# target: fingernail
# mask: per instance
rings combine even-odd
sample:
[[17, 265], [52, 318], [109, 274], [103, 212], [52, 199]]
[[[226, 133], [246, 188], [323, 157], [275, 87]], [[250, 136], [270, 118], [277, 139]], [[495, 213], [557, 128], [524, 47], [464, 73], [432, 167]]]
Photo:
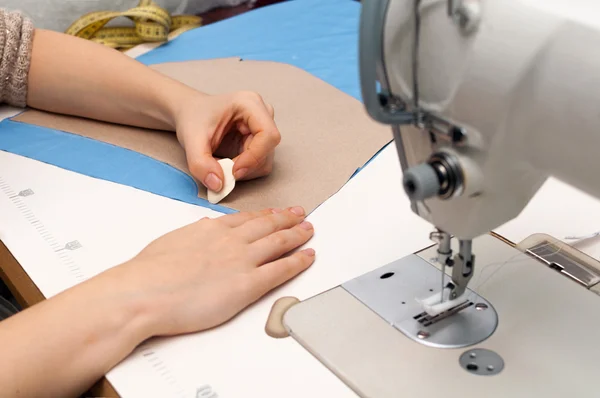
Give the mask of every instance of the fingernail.
[[305, 254], [312, 257], [316, 254], [314, 249], [310, 248], [308, 248], [301, 251]]
[[218, 192], [220, 191], [222, 187], [222, 183], [220, 179], [213, 173], [209, 173], [204, 182], [207, 187], [213, 191]]
[[234, 176], [236, 180], [242, 179], [248, 172], [248, 169], [246, 168], [242, 168], [234, 173]]
[[294, 214], [298, 216], [303, 216], [305, 213], [303, 208], [298, 206], [290, 209], [290, 211]]
[[313, 229], [313, 225], [309, 222], [305, 221], [298, 225], [303, 229], [307, 230], [311, 230]]

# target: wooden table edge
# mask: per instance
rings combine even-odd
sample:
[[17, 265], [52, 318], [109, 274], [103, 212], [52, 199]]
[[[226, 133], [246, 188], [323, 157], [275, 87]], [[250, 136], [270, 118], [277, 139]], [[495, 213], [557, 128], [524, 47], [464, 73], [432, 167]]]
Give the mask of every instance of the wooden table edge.
[[[7, 286], [21, 307], [25, 309], [46, 299], [42, 293], [15, 258], [5, 244], [0, 239], [0, 276]], [[114, 388], [104, 376], [93, 385], [87, 392], [82, 395], [84, 397], [95, 397], [118, 398], [119, 396]]]

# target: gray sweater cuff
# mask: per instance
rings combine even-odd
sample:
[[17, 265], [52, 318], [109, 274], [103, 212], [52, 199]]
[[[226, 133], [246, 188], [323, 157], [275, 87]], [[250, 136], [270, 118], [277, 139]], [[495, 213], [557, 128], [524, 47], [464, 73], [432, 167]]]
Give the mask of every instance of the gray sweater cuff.
[[34, 27], [32, 21], [21, 14], [17, 12], [10, 12], [0, 9], [0, 103], [4, 103], [18, 107], [25, 107], [27, 103], [28, 77], [31, 58], [31, 54], [34, 31]]

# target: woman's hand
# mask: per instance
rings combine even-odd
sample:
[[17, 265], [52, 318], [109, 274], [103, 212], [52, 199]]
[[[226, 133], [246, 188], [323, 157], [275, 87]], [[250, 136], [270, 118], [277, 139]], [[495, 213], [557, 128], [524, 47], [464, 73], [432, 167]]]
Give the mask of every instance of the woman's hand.
[[270, 290], [292, 278], [310, 266], [315, 258], [314, 251], [307, 249], [283, 257], [313, 237], [313, 227], [304, 221], [304, 213], [300, 207], [281, 211], [269, 210], [253, 213], [238, 213], [214, 219], [203, 219], [162, 236], [150, 244], [130, 261], [110, 269], [23, 311], [0, 323], [0, 347], [3, 359], [0, 363], [0, 383], [3, 394], [23, 396], [77, 396], [129, 354], [141, 343], [150, 337], [180, 334], [204, 330], [224, 323]]
[[307, 242], [313, 235], [313, 226], [304, 220], [304, 210], [300, 207], [283, 210], [268, 210], [251, 213], [237, 213], [214, 219], [204, 219], [167, 234], [148, 245], [141, 253], [128, 263], [113, 269], [113, 279], [131, 290], [141, 293], [148, 304], [150, 335], [170, 335], [200, 331], [223, 323], [271, 290], [299, 274], [313, 263], [316, 254], [310, 248], [281, 257]]
[[215, 157], [225, 157], [234, 159], [233, 171], [236, 180], [252, 179], [268, 175], [272, 171], [275, 149], [281, 139], [280, 133], [275, 123], [273, 107], [266, 103], [259, 94], [252, 92], [236, 92], [231, 94], [217, 95], [206, 95], [198, 93], [191, 101], [187, 100], [176, 113], [175, 120], [177, 136], [186, 153], [188, 166], [193, 176], [208, 188], [217, 192], [222, 189], [224, 178], [223, 172]]
[[28, 78], [27, 104], [31, 107], [52, 112], [78, 116], [127, 125], [171, 131], [175, 130], [179, 141], [186, 151], [188, 166], [193, 177], [212, 190], [220, 192], [224, 179], [223, 172], [215, 157], [228, 157], [234, 160], [234, 172], [237, 180], [258, 178], [269, 174], [273, 166], [274, 151], [281, 139], [280, 133], [275, 123], [272, 106], [265, 103], [258, 93], [243, 91], [219, 95], [207, 95], [149, 68], [122, 54], [98, 44], [55, 32], [37, 30], [34, 39], [30, 72]]
[[101, 45], [58, 33], [38, 30], [35, 34], [28, 84], [27, 104], [34, 108], [121, 124], [161, 130], [176, 131], [178, 139], [185, 150], [189, 169], [193, 177], [212, 190], [217, 192], [222, 189], [224, 178], [223, 172], [215, 157], [228, 157], [234, 160], [234, 175], [237, 180], [258, 178], [269, 174], [273, 166], [274, 152], [281, 139], [280, 133], [275, 123], [273, 109], [257, 93], [243, 91], [219, 95], [207, 95], [149, 68], [122, 54]]

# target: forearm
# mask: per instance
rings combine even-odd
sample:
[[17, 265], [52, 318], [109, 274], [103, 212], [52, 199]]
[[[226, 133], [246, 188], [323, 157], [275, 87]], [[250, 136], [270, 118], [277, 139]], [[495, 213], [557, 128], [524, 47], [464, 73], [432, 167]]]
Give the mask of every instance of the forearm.
[[197, 96], [198, 92], [149, 68], [117, 51], [92, 42], [50, 31], [35, 30], [28, 82], [27, 104], [31, 107], [53, 112], [86, 117], [116, 123], [150, 128], [174, 130], [174, 116], [180, 103], [193, 96]]
[[131, 352], [137, 345], [150, 336], [149, 329], [149, 318], [145, 312], [142, 298], [127, 287], [121, 287], [106, 275], [101, 275], [32, 307], [0, 323], [0, 384], [3, 396], [53, 396], [67, 397], [81, 394]]

